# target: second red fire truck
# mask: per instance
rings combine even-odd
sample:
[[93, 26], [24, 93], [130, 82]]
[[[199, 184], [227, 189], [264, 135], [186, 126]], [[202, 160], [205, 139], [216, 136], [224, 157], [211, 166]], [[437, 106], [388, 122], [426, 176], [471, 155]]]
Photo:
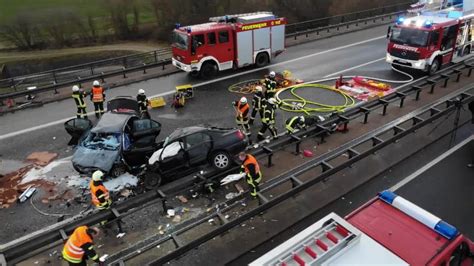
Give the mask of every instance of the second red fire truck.
[[174, 66], [195, 76], [200, 76], [205, 78], [209, 78], [215, 75], [219, 71], [253, 65], [260, 67], [267, 65], [271, 59], [281, 53], [285, 50], [285, 31], [286, 19], [274, 15], [270, 12], [259, 12], [255, 13], [210, 18], [210, 23], [182, 27], [176, 24], [176, 28], [173, 32], [172, 56], [172, 62]]
[[407, 18], [400, 17], [389, 32], [389, 42], [387, 50], [386, 61], [396, 66], [401, 66], [424, 71], [431, 74], [440, 69], [442, 65], [463, 60], [473, 52], [474, 34], [474, 13], [472, 3], [468, 1], [464, 1], [464, 8], [456, 8], [452, 7], [444, 10], [425, 12], [418, 16]]

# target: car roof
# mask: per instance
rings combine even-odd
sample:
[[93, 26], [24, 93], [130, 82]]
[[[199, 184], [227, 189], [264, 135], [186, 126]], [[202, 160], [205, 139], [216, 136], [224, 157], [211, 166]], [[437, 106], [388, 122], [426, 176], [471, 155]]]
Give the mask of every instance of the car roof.
[[135, 115], [127, 114], [116, 113], [106, 112], [101, 118], [98, 123], [91, 131], [91, 132], [96, 133], [117, 133], [122, 132], [123, 129], [125, 125], [130, 118], [134, 116]]
[[192, 126], [190, 127], [178, 128], [169, 135], [170, 140], [174, 139], [188, 135], [198, 132], [206, 130], [207, 128], [199, 126]]

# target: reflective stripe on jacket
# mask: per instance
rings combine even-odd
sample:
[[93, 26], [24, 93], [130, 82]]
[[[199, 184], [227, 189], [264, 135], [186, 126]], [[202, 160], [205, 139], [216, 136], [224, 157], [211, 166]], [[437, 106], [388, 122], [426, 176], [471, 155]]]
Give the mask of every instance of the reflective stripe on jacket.
[[100, 86], [96, 87], [93, 87], [92, 90], [92, 102], [103, 102], [104, 100], [104, 92], [102, 87]]
[[78, 107], [82, 108], [86, 107], [86, 104], [84, 100], [83, 93], [79, 92], [73, 92], [72, 97], [74, 99], [77, 106]]
[[69, 238], [66, 243], [63, 249], [62, 254], [64, 259], [72, 263], [80, 263], [83, 261], [83, 257], [85, 252], [82, 248], [83, 245], [89, 243], [93, 243], [91, 237], [87, 233], [87, 226], [80, 226], [75, 229], [73, 233]]
[[[108, 190], [102, 185], [104, 184], [97, 185], [99, 186], [94, 185], [94, 181], [92, 179], [90, 183], [90, 188], [91, 192], [92, 202], [95, 206], [99, 208], [103, 208], [105, 205], [109, 204], [109, 200], [110, 198]], [[105, 201], [101, 203], [99, 199], [96, 194], [99, 190], [102, 191], [102, 195], [99, 196], [100, 198], [104, 198]]]

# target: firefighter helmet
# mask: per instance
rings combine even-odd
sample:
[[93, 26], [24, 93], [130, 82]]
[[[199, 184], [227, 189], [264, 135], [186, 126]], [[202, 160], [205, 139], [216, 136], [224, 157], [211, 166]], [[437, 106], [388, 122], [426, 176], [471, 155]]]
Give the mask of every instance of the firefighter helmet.
[[141, 89], [139, 89], [138, 92], [140, 94], [145, 94], [145, 90]]
[[246, 104], [247, 102], [247, 98], [246, 97], [242, 97], [240, 100], [240, 101], [242, 104]]
[[73, 93], [74, 92], [78, 92], [80, 90], [78, 86], [76, 85], [75, 84], [72, 88]]
[[255, 88], [257, 92], [262, 92], [262, 90], [263, 90], [261, 86], [256, 86]]
[[273, 71], [272, 70], [269, 74], [270, 77], [273, 78], [275, 77], [276, 73]]
[[98, 170], [96, 170], [92, 175], [92, 180], [95, 181], [101, 181], [103, 176], [104, 175], [102, 171]]
[[100, 86], [100, 85], [99, 81], [95, 80], [93, 82], [93, 86]]

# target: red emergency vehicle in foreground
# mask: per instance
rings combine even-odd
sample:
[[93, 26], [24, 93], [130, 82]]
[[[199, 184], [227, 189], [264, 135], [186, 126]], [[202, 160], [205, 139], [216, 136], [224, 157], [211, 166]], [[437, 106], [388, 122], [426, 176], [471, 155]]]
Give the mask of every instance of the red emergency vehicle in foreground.
[[194, 76], [200, 76], [207, 78], [214, 76], [219, 71], [234, 68], [238, 68], [253, 65], [260, 67], [267, 65], [271, 59], [284, 51], [285, 47], [285, 31], [286, 19], [277, 17], [270, 12], [257, 12], [257, 13], [233, 15], [209, 18], [209, 23], [180, 27], [178, 23], [173, 33], [172, 51], [173, 55], [172, 60], [173, 65], [182, 70], [190, 73]]
[[474, 243], [463, 235], [459, 233], [457, 229], [443, 221], [439, 218], [390, 191], [386, 190], [382, 192], [375, 198], [350, 214], [344, 220], [333, 212], [272, 250], [250, 264], [251, 266], [272, 265], [284, 266], [295, 265], [421, 265], [445, 266], [458, 265], [462, 266], [473, 265], [473, 257]]
[[418, 16], [407, 18], [400, 17], [388, 33], [389, 41], [387, 50], [386, 61], [395, 66], [402, 66], [410, 68], [422, 70], [431, 74], [440, 69], [442, 65], [463, 60], [473, 52], [474, 34], [474, 12], [471, 8], [472, 3], [465, 1], [464, 9], [458, 9], [450, 8], [445, 10], [425, 12]]

